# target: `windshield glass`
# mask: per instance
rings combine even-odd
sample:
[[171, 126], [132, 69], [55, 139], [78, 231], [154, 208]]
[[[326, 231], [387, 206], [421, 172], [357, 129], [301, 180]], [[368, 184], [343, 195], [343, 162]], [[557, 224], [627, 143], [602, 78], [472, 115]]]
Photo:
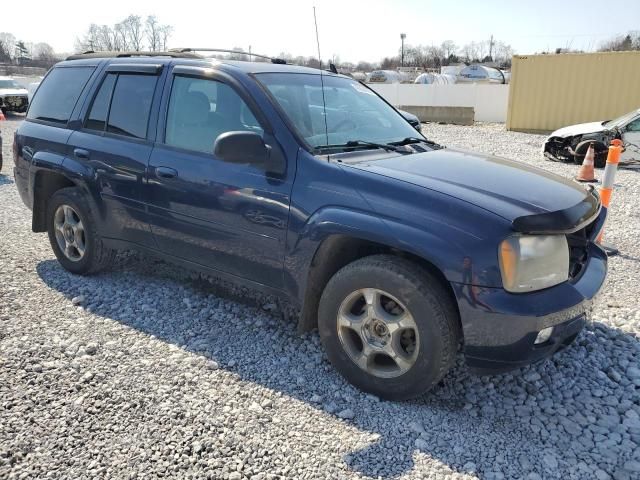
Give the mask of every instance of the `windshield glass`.
[[23, 87], [14, 80], [12, 79], [2, 79], [4, 80], [0, 80], [0, 89], [22, 89]]
[[637, 110], [630, 112], [621, 116], [617, 118], [604, 123], [604, 126], [610, 127], [617, 126], [622, 126], [629, 122], [638, 115], [639, 112]]
[[[401, 141], [406, 138], [419, 136], [415, 129], [391, 107], [370, 90], [354, 80], [328, 75], [321, 79], [320, 75], [289, 73], [265, 73], [255, 75], [276, 100], [298, 132], [312, 148], [330, 145], [343, 145], [350, 141], [373, 142], [382, 144]], [[326, 104], [326, 118], [324, 114], [322, 81], [324, 85], [324, 100]]]

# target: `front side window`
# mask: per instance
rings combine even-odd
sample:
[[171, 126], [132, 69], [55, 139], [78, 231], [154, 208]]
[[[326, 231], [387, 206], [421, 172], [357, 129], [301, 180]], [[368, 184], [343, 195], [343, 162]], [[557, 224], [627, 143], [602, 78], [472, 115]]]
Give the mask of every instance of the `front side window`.
[[409, 137], [415, 137], [417, 133], [405, 119], [373, 92], [361, 84], [351, 79], [327, 75], [322, 78], [317, 74], [277, 73], [265, 73], [255, 75], [258, 79], [269, 91], [299, 133], [311, 147], [320, 147], [330, 145], [342, 145], [352, 141], [384, 143], [401, 141]]
[[69, 121], [72, 111], [95, 67], [59, 67], [53, 69], [44, 79], [30, 105], [27, 118], [34, 120], [39, 120], [65, 124]]
[[640, 130], [640, 117], [632, 121], [627, 125], [626, 130], [630, 132], [639, 132]]
[[220, 134], [231, 131], [254, 131], [263, 135], [263, 130], [250, 109], [234, 89], [224, 83], [215, 80], [183, 76], [176, 76], [173, 81], [167, 116], [165, 143], [177, 147], [203, 152], [212, 153], [214, 142]]

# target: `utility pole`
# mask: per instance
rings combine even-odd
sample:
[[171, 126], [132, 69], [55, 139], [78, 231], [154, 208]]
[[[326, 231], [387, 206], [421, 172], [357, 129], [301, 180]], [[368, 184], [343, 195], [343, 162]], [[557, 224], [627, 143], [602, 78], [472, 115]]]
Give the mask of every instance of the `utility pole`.
[[406, 37], [406, 35], [405, 33], [401, 33], [400, 35], [401, 41], [401, 66], [404, 67], [404, 41]]
[[249, 62], [253, 61], [252, 60], [251, 53], [251, 46], [250, 44], [248, 49], [249, 55]]
[[489, 56], [491, 59], [492, 62], [493, 60], [493, 56], [492, 54], [494, 42], [493, 36], [492, 34], [490, 38], [489, 49]]

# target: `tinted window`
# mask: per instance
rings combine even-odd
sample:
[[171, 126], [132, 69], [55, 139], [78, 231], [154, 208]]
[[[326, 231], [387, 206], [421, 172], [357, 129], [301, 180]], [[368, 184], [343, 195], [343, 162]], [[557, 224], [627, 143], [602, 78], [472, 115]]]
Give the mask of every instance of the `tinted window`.
[[109, 109], [113, 87], [118, 76], [114, 74], [109, 74], [103, 82], [97, 94], [94, 99], [86, 124], [86, 128], [102, 131], [104, 130]]
[[262, 134], [263, 130], [247, 105], [231, 87], [218, 81], [188, 77], [176, 76], [173, 82], [167, 118], [166, 136], [165, 140], [167, 144], [188, 149], [212, 153], [215, 140], [220, 134], [230, 131], [253, 131]]
[[59, 67], [50, 72], [39, 87], [36, 94], [31, 103], [28, 113], [27, 118], [63, 123], [67, 122], [78, 99], [89, 78], [94, 71], [94, 67]]
[[151, 75], [119, 74], [117, 79], [110, 108], [107, 131], [118, 134], [141, 138], [145, 138], [147, 130], [150, 109], [157, 80], [157, 76]]

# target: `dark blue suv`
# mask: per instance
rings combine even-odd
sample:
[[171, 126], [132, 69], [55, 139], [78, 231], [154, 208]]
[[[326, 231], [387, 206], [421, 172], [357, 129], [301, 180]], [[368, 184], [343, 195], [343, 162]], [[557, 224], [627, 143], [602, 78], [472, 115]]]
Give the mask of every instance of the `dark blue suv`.
[[485, 372], [505, 371], [545, 358], [572, 341], [584, 326], [587, 311], [606, 276], [606, 256], [595, 241], [606, 216], [596, 193], [573, 182], [513, 161], [438, 146], [418, 133], [399, 112], [364, 85], [342, 75], [278, 63], [220, 61], [187, 53], [139, 54], [83, 54], [57, 64], [42, 82], [14, 141], [16, 183], [24, 203], [33, 210], [32, 231], [46, 232], [61, 266], [76, 274], [90, 274], [107, 266], [118, 249], [140, 249], [194, 269], [282, 297], [298, 309], [300, 330], [318, 328], [329, 359], [350, 382], [383, 398], [400, 399], [416, 396], [434, 386], [449, 370], [460, 347], [471, 368]]

